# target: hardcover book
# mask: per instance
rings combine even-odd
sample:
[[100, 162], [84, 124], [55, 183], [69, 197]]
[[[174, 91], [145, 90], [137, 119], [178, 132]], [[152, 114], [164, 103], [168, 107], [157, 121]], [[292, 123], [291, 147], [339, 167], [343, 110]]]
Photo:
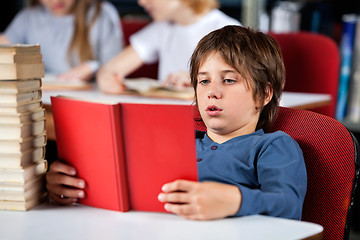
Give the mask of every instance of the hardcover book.
[[80, 200], [80, 203], [96, 207], [120, 211], [136, 210], [165, 212], [163, 205], [157, 198], [163, 184], [178, 179], [197, 180], [197, 174], [193, 110], [193, 106], [171, 105], [160, 105], [125, 103], [99, 103], [63, 97], [51, 97], [59, 159], [63, 160], [76, 168], [78, 172], [78, 177], [86, 181], [85, 198]]
[[25, 79], [21, 80], [16, 80], [0, 81], [0, 94], [15, 94], [20, 92], [33, 91], [40, 90], [42, 83], [41, 79]]

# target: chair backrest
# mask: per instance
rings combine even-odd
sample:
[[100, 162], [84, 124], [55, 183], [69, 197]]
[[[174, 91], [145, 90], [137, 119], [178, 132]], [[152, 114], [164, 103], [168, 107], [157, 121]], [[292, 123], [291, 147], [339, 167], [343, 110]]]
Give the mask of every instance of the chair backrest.
[[[124, 35], [124, 39], [125, 45], [128, 45], [130, 36], [144, 27], [152, 21], [150, 20], [145, 18], [135, 17], [125, 17], [121, 19], [121, 23], [122, 29]], [[147, 77], [155, 79], [159, 78], [158, 77], [158, 63], [155, 63], [151, 64], [145, 64], [135, 71], [128, 76], [126, 76], [130, 78], [143, 77]]]
[[286, 82], [284, 87], [284, 91], [297, 92], [322, 93], [331, 94], [332, 98], [332, 103], [328, 106], [314, 109], [316, 112], [334, 117], [335, 113], [338, 91], [339, 74], [340, 64], [340, 55], [338, 46], [331, 38], [324, 35], [307, 32], [298, 32], [296, 33], [286, 33], [282, 34], [268, 33], [276, 40], [280, 47], [283, 55], [286, 72]]
[[[355, 193], [360, 171], [359, 162], [359, 148], [356, 140], [346, 127], [333, 118], [310, 111], [280, 107], [278, 116], [271, 128], [269, 132], [280, 130], [285, 132], [298, 142], [303, 152], [308, 176], [308, 184], [306, 196], [304, 202], [302, 220], [321, 224], [324, 228], [323, 239], [335, 240], [342, 239], [348, 239], [350, 228], [351, 215], [353, 208]], [[199, 131], [206, 131], [206, 128], [200, 119], [198, 113], [195, 114], [195, 129]]]
[[313, 222], [320, 224], [324, 227], [324, 239], [334, 240], [339, 239], [348, 239], [349, 235], [352, 206], [354, 204], [355, 190], [358, 181], [359, 169], [359, 148], [356, 140], [346, 127], [333, 118], [319, 114], [310, 111], [285, 108], [280, 107], [278, 116], [271, 128], [270, 132], [280, 130], [287, 133], [298, 142], [303, 152], [308, 176], [308, 186], [303, 208], [302, 220]]

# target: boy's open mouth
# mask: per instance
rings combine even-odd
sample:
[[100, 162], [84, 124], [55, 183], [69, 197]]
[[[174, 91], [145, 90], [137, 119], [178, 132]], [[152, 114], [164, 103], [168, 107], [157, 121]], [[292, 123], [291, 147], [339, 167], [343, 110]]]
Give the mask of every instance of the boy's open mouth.
[[212, 106], [208, 106], [206, 110], [207, 113], [211, 115], [217, 114], [218, 113], [222, 111], [222, 109], [214, 105], [210, 105]]

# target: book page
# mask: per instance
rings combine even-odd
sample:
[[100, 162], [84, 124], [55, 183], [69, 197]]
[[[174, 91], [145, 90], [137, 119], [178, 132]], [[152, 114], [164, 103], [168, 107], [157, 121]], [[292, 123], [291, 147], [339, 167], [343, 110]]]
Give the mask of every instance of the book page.
[[194, 99], [194, 92], [193, 88], [189, 87], [185, 88], [173, 87], [168, 87], [161, 84], [158, 80], [147, 78], [134, 78], [132, 79], [125, 79], [124, 84], [126, 88], [128, 93], [136, 93], [142, 96], [151, 97], [169, 98], [184, 99]]
[[93, 87], [90, 83], [82, 81], [78, 79], [71, 80], [69, 81], [65, 81], [58, 78], [57, 75], [51, 74], [45, 74], [45, 76], [42, 80], [42, 90], [85, 90], [90, 89]]

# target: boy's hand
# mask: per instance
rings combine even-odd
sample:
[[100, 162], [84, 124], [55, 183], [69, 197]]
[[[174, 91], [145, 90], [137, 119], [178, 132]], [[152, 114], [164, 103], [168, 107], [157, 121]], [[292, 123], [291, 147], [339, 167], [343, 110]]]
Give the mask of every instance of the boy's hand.
[[159, 201], [165, 203], [164, 207], [168, 212], [172, 212], [185, 218], [195, 220], [206, 220], [222, 218], [236, 214], [238, 212], [241, 202], [241, 195], [240, 190], [236, 186], [214, 182], [196, 182], [184, 180], [176, 180], [176, 181], [165, 184], [162, 188], [163, 193], [160, 193], [158, 197]]
[[56, 161], [50, 165], [50, 169], [46, 175], [46, 186], [49, 193], [49, 197], [59, 204], [65, 204], [63, 205], [71, 204], [77, 202], [78, 198], [82, 198], [85, 197], [85, 192], [81, 189], [85, 189], [85, 181], [81, 179], [75, 177], [76, 173], [76, 169], [70, 166], [59, 161]]

